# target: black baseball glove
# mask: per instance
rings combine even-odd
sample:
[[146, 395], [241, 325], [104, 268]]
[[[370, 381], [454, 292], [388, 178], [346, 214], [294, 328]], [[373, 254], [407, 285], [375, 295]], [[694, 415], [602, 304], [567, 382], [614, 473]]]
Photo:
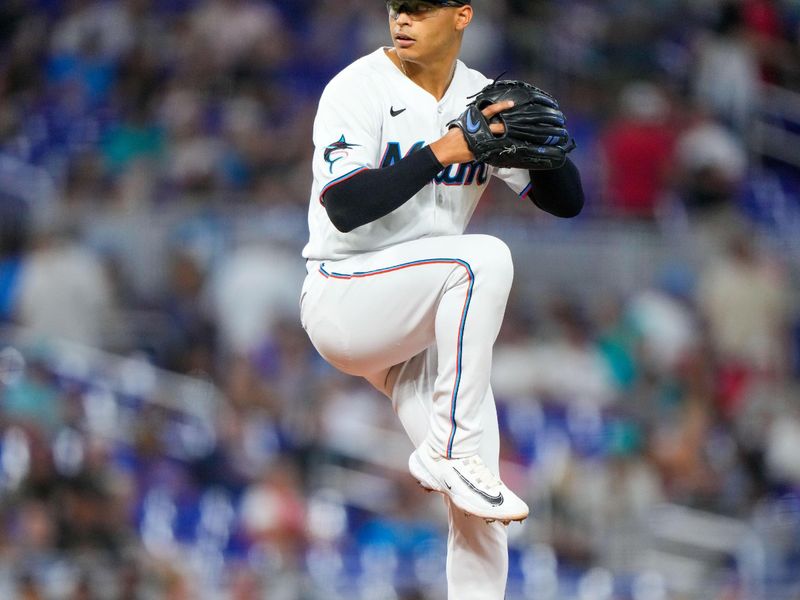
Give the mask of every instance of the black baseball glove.
[[[468, 145], [477, 161], [503, 168], [523, 168], [531, 170], [555, 169], [563, 165], [569, 152], [575, 147], [575, 143], [564, 126], [566, 119], [557, 102], [551, 95], [525, 82], [510, 80], [500, 80], [487, 85], [474, 98], [462, 115], [448, 124], [449, 128], [458, 127], [463, 131]], [[514, 106], [491, 117], [491, 123], [504, 123], [506, 133], [495, 136], [481, 111], [491, 104], [510, 100], [514, 100]]]

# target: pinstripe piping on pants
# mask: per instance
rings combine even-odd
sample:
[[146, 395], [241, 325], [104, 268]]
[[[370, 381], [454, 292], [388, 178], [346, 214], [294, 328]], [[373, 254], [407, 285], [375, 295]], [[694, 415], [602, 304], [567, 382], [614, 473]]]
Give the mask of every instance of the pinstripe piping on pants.
[[468, 312], [473, 290], [475, 278], [472, 268], [466, 261], [452, 258], [434, 258], [424, 260], [414, 261], [371, 271], [361, 272], [355, 272], [351, 274], [344, 274], [325, 271], [323, 262], [318, 271], [326, 278], [345, 280], [356, 278], [362, 278], [394, 272], [415, 266], [438, 264], [458, 264], [466, 269], [469, 279], [469, 286], [462, 312], [458, 333], [456, 374], [451, 397], [451, 408], [450, 412], [451, 426], [451, 433], [448, 440], [446, 455], [448, 459], [452, 458], [452, 449], [457, 429], [456, 413], [458, 393], [461, 381], [463, 336]]

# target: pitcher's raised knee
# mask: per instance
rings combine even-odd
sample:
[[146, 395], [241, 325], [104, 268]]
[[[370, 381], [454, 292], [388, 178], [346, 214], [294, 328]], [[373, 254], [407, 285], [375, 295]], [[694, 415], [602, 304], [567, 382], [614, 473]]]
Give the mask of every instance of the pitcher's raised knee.
[[470, 236], [474, 242], [471, 262], [476, 278], [480, 280], [482, 286], [487, 285], [495, 288], [498, 292], [507, 294], [511, 286], [514, 271], [512, 258], [510, 250], [506, 243], [496, 237], [485, 235]]

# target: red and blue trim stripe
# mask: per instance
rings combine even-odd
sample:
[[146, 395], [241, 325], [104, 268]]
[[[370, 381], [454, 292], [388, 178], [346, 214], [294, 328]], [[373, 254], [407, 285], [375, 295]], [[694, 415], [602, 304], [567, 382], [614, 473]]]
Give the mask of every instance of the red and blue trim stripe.
[[523, 190], [519, 195], [520, 198], [523, 198], [527, 196], [533, 185], [532, 183], [529, 183]]
[[409, 262], [369, 271], [357, 272], [346, 274], [326, 271], [323, 264], [319, 267], [319, 271], [325, 278], [343, 280], [363, 278], [394, 272], [416, 266], [442, 264], [458, 264], [466, 270], [469, 280], [469, 285], [462, 311], [458, 332], [457, 347], [456, 373], [451, 398], [450, 416], [451, 430], [447, 445], [446, 452], [447, 459], [452, 458], [452, 450], [457, 430], [456, 414], [458, 397], [462, 374], [463, 352], [463, 340], [467, 317], [473, 291], [475, 278], [474, 273], [469, 263], [461, 259], [449, 258], [433, 258]]
[[324, 196], [330, 188], [351, 178], [357, 174], [362, 171], [368, 170], [368, 167], [361, 166], [343, 175], [338, 178], [333, 180], [326, 185], [321, 191], [319, 196], [319, 200], [320, 204], [325, 205], [323, 200]]

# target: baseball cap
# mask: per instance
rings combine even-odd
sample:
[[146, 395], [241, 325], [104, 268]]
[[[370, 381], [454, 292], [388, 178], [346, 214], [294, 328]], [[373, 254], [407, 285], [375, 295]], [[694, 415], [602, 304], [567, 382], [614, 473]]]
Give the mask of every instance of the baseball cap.
[[471, 4], [471, 0], [385, 0], [387, 8], [389, 11], [390, 15], [396, 15], [403, 12], [417, 13], [433, 10], [437, 7], [457, 7]]
[[[416, 0], [429, 4], [441, 6], [453, 6], [466, 5], [471, 4], [471, 0]], [[388, 4], [407, 4], [407, 2], [403, 2], [396, 0], [388, 0], [390, 1], [383, 0]]]

